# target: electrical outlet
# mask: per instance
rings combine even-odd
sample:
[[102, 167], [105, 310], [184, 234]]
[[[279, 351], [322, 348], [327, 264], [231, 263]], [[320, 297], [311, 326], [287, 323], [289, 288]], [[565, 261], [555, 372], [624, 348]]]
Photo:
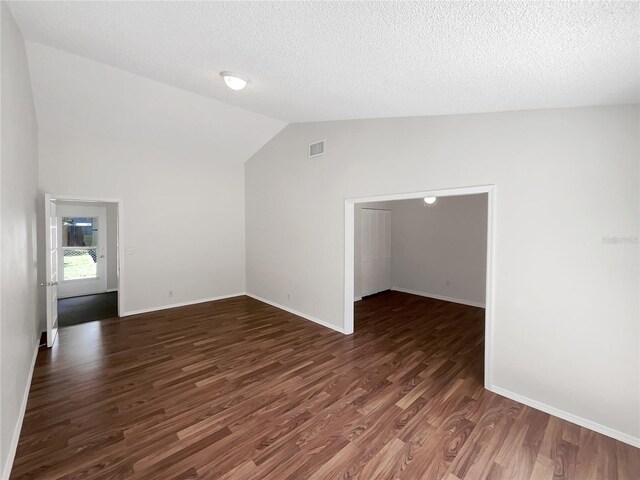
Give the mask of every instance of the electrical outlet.
[[134, 253], [134, 248], [126, 248], [125, 251], [125, 255], [133, 255]]
[[169, 290], [168, 293], [168, 297], [173, 297], [174, 293], [172, 290]]

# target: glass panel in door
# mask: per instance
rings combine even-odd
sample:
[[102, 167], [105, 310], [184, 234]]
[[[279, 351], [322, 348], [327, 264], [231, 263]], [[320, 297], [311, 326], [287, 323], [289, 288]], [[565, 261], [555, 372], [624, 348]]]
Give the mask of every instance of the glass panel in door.
[[64, 281], [97, 278], [98, 274], [97, 264], [98, 228], [98, 217], [62, 217], [62, 241], [63, 257], [64, 261], [63, 266], [63, 277]]

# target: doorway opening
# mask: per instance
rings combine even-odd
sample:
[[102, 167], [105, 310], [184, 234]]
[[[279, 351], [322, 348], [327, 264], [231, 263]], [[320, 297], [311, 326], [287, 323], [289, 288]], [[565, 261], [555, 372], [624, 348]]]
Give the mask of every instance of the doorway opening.
[[[492, 347], [494, 235], [495, 186], [489, 185], [349, 199], [345, 200], [345, 257], [344, 332], [351, 335], [354, 331], [354, 304], [363, 298], [368, 299], [356, 305], [360, 315], [374, 319], [382, 310], [374, 311], [387, 303], [394, 304], [386, 310], [387, 314], [393, 314], [410, 304], [413, 309], [407, 315], [421, 315], [421, 311], [430, 311], [435, 315], [442, 315], [445, 310], [450, 317], [485, 319], [478, 332], [480, 345], [484, 344], [484, 370], [480, 380], [488, 390], [491, 385]], [[466, 204], [476, 204], [474, 218], [449, 219], [443, 224], [445, 205], [448, 209]], [[430, 224], [422, 217], [433, 216], [438, 206], [441, 213], [439, 225]], [[470, 231], [477, 240], [470, 249], [472, 238], [465, 238]], [[412, 328], [421, 326], [421, 322], [414, 322]], [[458, 271], [445, 273], [450, 267]]]
[[123, 275], [120, 248], [122, 244], [122, 202], [116, 199], [81, 198], [59, 195], [45, 195], [46, 238], [47, 338], [47, 346], [53, 346], [59, 328], [119, 316], [123, 305], [121, 292]]

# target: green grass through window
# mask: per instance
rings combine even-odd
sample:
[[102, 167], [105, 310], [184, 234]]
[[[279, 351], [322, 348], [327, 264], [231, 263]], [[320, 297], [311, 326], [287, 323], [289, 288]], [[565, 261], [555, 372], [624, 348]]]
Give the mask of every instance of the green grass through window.
[[64, 280], [71, 280], [87, 278], [95, 278], [97, 275], [97, 268], [96, 263], [88, 250], [64, 250]]

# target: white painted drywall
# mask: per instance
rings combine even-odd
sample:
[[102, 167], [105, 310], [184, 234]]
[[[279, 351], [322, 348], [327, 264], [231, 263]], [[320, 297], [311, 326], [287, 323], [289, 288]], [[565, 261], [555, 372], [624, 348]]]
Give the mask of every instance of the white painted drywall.
[[427, 295], [441, 296], [459, 300], [464, 303], [484, 304], [486, 295], [487, 213], [487, 194], [437, 198], [436, 204], [428, 205], [421, 199], [390, 202], [392, 210], [392, 287], [421, 293]]
[[[496, 225], [494, 351], [493, 382], [500, 387], [636, 438], [640, 437], [639, 252], [637, 241], [639, 230], [639, 106], [623, 106], [514, 112], [510, 113], [290, 124], [246, 163], [246, 187], [247, 291], [342, 328], [343, 324], [344, 264], [344, 199], [487, 184], [496, 184]], [[305, 158], [309, 142], [326, 138], [329, 147], [325, 156], [311, 160]], [[608, 237], [631, 239], [607, 243]], [[286, 291], [293, 292], [288, 303]]]
[[0, 464], [3, 478], [7, 478], [17, 443], [17, 437], [22, 419], [22, 410], [40, 330], [37, 296], [38, 287], [37, 280], [36, 210], [38, 172], [38, 162], [37, 124], [34, 108], [24, 41], [5, 2], [0, 2], [1, 15], [1, 126], [0, 213], [1, 217], [0, 252]]
[[120, 292], [127, 312], [239, 293], [244, 291], [244, 161], [283, 127], [284, 123], [44, 46], [27, 42], [39, 125], [40, 159], [40, 189], [54, 194], [96, 198], [117, 198], [123, 201], [124, 249], [134, 248], [134, 255], [124, 255], [124, 285]]

